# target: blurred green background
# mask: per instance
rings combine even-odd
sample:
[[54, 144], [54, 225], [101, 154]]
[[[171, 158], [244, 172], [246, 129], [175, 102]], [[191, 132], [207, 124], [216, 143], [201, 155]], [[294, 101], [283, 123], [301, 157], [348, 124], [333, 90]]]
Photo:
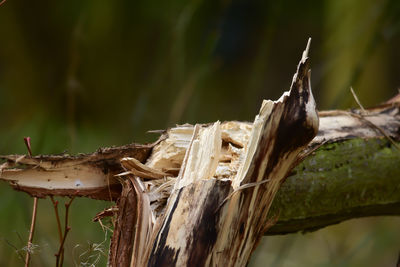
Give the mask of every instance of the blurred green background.
[[[348, 89], [352, 85], [365, 107], [377, 104], [396, 94], [400, 83], [400, 4], [399, 0], [299, 1], [290, 0], [280, 1], [229, 0], [215, 1], [102, 1], [31, 1], [9, 0], [0, 7], [0, 154], [27, 153], [22, 138], [30, 135], [34, 154], [91, 152], [102, 146], [120, 145], [133, 142], [152, 142], [158, 137], [145, 131], [170, 127], [178, 123], [212, 122], [218, 120], [253, 120], [263, 99], [276, 99], [289, 87], [299, 59], [309, 37], [313, 38], [311, 48], [312, 84], [319, 110], [357, 107]], [[298, 234], [265, 238], [252, 260], [250, 266], [375, 266], [395, 266], [400, 248], [400, 221], [398, 217], [353, 220], [310, 234]], [[107, 236], [99, 225], [91, 222], [92, 216], [112, 203], [76, 198], [71, 207], [71, 231], [66, 244], [66, 266], [90, 266], [84, 259], [89, 255], [92, 261], [108, 249]], [[22, 266], [15, 250], [22, 250], [26, 243], [30, 222], [32, 199], [25, 194], [13, 191], [4, 183], [0, 183], [0, 266]], [[55, 218], [50, 200], [39, 200], [39, 211], [34, 243], [38, 245], [33, 254], [31, 266], [54, 266], [58, 240]], [[97, 266], [105, 266], [104, 255]]]

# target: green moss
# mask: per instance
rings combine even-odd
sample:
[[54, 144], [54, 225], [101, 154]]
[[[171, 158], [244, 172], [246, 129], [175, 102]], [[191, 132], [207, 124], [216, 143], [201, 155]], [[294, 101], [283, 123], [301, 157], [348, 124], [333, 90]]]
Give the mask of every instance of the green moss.
[[[316, 225], [319, 218], [343, 214], [348, 214], [359, 209], [367, 209], [378, 206], [400, 203], [400, 152], [386, 139], [372, 139], [366, 140], [360, 138], [324, 145], [298, 165], [282, 186], [275, 199], [270, 214], [279, 214], [279, 220], [278, 225], [289, 221], [316, 218]], [[382, 210], [382, 214], [389, 212]]]

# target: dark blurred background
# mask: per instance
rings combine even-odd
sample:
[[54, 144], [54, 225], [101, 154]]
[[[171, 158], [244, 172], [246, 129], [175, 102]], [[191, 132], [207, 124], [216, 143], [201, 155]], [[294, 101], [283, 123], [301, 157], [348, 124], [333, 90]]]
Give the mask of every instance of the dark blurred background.
[[[0, 154], [27, 153], [22, 138], [30, 135], [34, 154], [91, 152], [102, 146], [121, 145], [133, 142], [153, 142], [158, 136], [146, 133], [148, 130], [163, 129], [182, 123], [210, 122], [218, 120], [253, 120], [263, 99], [277, 99], [289, 86], [307, 39], [311, 37], [312, 86], [319, 110], [357, 107], [348, 88], [353, 87], [365, 107], [377, 104], [396, 94], [400, 83], [400, 4], [399, 0], [253, 1], [238, 0], [206, 1], [195, 0], [183, 1], [31, 1], [9, 0], [0, 7]], [[307, 235], [300, 234], [267, 238], [256, 252], [250, 266], [379, 266], [394, 266], [400, 249], [399, 217], [354, 220]], [[24, 194], [13, 191], [6, 184], [0, 183], [0, 266], [22, 266], [16, 251], [22, 251], [28, 235], [32, 203], [32, 199]], [[91, 256], [92, 261], [108, 249], [107, 237], [99, 225], [90, 221], [96, 212], [112, 203], [77, 198], [72, 204], [71, 217], [72, 230], [67, 241], [66, 266], [86, 266], [85, 257]], [[38, 245], [32, 259], [32, 266], [53, 266], [58, 245], [57, 228], [50, 200], [39, 200], [39, 216], [34, 243]], [[105, 255], [96, 266], [104, 266]]]

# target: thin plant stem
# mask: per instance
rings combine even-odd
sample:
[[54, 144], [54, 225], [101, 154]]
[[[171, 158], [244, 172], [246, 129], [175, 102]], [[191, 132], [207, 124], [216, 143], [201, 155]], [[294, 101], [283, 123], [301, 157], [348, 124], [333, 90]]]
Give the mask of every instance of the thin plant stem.
[[354, 99], [359, 106], [362, 112], [365, 113], [366, 111], [358, 98], [358, 97], [354, 91], [352, 87], [350, 87], [350, 90], [352, 94]]
[[58, 201], [55, 201], [53, 196], [50, 196], [51, 201], [52, 201], [55, 212], [57, 223], [59, 237], [60, 243], [61, 244], [63, 237], [62, 231], [61, 228], [61, 223], [58, 210]]
[[34, 201], [33, 208], [31, 224], [28, 241], [27, 246], [25, 261], [25, 267], [29, 267], [30, 257], [32, 247], [32, 243], [33, 239], [35, 226], [36, 220], [37, 209], [38, 199], [37, 197], [34, 197]]
[[[56, 267], [61, 267], [63, 266], [64, 254], [64, 246], [66, 238], [68, 233], [71, 229], [72, 228], [68, 226], [69, 212], [69, 208], [72, 203], [72, 202], [74, 199], [74, 197], [71, 197], [70, 201], [68, 201], [65, 205], [66, 210], [65, 211], [65, 217], [64, 234], [60, 242], [60, 246], [58, 252], [55, 254], [56, 258]], [[59, 221], [59, 217], [58, 215], [58, 219]]]
[[30, 141], [30, 137], [24, 137], [24, 142], [28, 150], [28, 154], [31, 158], [32, 157], [32, 153]]
[[63, 257], [61, 257], [63, 253], [64, 249], [64, 246], [67, 234], [70, 230], [72, 228], [68, 227], [65, 230], [64, 235], [62, 240], [58, 251], [56, 255], [56, 267], [62, 267], [63, 265]]

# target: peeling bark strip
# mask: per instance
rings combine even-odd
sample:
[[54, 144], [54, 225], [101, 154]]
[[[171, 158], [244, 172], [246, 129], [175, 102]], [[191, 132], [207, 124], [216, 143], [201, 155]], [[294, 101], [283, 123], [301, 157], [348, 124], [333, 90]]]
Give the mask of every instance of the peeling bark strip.
[[139, 161], [145, 161], [149, 156], [153, 145], [146, 145], [133, 144], [120, 147], [103, 148], [91, 154], [81, 154], [77, 156], [64, 155], [41, 155], [33, 157], [25, 155], [16, 155], [0, 156], [0, 159], [4, 159], [8, 161], [0, 166], [0, 179], [7, 181], [17, 190], [23, 191], [33, 196], [42, 198], [46, 196], [79, 196], [105, 200], [115, 200], [121, 195], [121, 185], [114, 176], [121, 172], [121, 165], [120, 160], [127, 156], [135, 158]]

